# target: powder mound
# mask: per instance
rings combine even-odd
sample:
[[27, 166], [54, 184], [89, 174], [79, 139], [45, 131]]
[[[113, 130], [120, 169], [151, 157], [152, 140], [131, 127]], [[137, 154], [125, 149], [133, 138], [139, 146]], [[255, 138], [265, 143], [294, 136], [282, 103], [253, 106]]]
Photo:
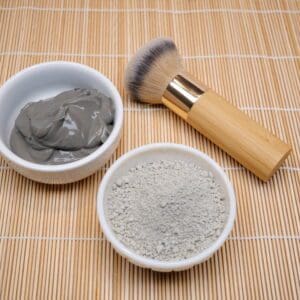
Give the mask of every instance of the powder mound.
[[105, 211], [110, 224], [117, 238], [124, 244], [138, 254], [146, 257], [163, 261], [172, 261], [184, 259], [194, 256], [211, 245], [220, 235], [224, 228], [228, 215], [228, 204], [225, 200], [224, 192], [211, 173], [194, 164], [178, 160], [161, 160], [139, 164], [135, 167], [131, 168], [129, 172], [114, 183], [106, 198]]

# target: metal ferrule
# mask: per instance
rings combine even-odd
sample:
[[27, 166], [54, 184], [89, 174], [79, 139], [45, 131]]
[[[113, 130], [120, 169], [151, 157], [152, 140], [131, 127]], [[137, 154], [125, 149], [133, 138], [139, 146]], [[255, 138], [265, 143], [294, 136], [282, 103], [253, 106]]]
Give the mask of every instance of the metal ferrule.
[[203, 86], [194, 79], [188, 74], [178, 74], [171, 80], [167, 87], [165, 92], [164, 92], [162, 101], [168, 106], [173, 106], [171, 107], [176, 108], [176, 111], [179, 115], [180, 111], [183, 113], [188, 113], [193, 105], [205, 91], [206, 87]]

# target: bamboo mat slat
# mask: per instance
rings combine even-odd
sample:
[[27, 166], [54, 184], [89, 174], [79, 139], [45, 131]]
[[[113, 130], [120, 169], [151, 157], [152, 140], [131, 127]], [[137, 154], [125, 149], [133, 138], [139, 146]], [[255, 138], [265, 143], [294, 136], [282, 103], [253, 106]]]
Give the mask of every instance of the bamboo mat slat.
[[[147, 0], [0, 0], [0, 84], [4, 83], [11, 75], [30, 65], [50, 60], [64, 60], [84, 63], [99, 70], [110, 78], [120, 91], [124, 104], [125, 121], [120, 145], [108, 163], [95, 174], [79, 182], [62, 186], [45, 185], [33, 182], [16, 173], [0, 157], [0, 299], [240, 299], [300, 299], [300, 42], [300, 0], [217, 0], [211, 1]], [[138, 268], [116, 254], [101, 232], [96, 213], [96, 192], [102, 177], [108, 168], [119, 156], [136, 147], [152, 142], [172, 142], [186, 144], [205, 152], [223, 166], [236, 191], [238, 210], [237, 219], [232, 233], [222, 248], [208, 261], [185, 272], [163, 274]], [[196, 75], [278, 136], [292, 144], [294, 150], [284, 164], [267, 184], [261, 182], [175, 115], [163, 107], [151, 107], [130, 101], [124, 90], [123, 81], [124, 70], [130, 56], [146, 41], [160, 35], [173, 37], [184, 58], [187, 69]]]

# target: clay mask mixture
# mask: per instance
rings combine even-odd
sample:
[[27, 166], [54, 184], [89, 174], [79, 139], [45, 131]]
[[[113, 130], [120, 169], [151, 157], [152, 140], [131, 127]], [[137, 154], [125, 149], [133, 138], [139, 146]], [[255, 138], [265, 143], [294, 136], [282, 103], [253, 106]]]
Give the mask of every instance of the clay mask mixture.
[[215, 180], [211, 172], [206, 171], [194, 163], [189, 163], [179, 160], [159, 160], [159, 161], [143, 163], [131, 168], [127, 174], [116, 181], [112, 186], [105, 200], [105, 212], [109, 223], [117, 238], [136, 253], [146, 257], [163, 261], [173, 261], [192, 257], [208, 247], [219, 237], [224, 228], [228, 215], [228, 205], [221, 187]]
[[12, 151], [21, 157], [32, 162], [47, 164], [59, 164], [71, 162], [79, 159], [88, 155], [97, 149], [100, 145], [104, 143], [112, 131], [114, 118], [114, 107], [111, 99], [94, 89], [77, 89], [63, 92], [53, 98], [36, 102], [30, 102], [22, 109], [15, 122], [15, 125], [12, 131], [10, 141]]

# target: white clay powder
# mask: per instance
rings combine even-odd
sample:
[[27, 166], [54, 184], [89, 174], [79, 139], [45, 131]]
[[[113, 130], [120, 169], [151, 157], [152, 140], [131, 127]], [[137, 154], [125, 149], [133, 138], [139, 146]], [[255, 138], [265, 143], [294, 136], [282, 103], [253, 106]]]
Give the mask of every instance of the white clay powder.
[[220, 236], [228, 216], [228, 205], [221, 187], [215, 180], [211, 173], [192, 163], [176, 160], [161, 160], [139, 164], [133, 168], [129, 172], [114, 183], [106, 199], [105, 211], [111, 226], [117, 238], [124, 244], [138, 254], [146, 257], [163, 261], [171, 261], [184, 259], [194, 256], [209, 246]]

